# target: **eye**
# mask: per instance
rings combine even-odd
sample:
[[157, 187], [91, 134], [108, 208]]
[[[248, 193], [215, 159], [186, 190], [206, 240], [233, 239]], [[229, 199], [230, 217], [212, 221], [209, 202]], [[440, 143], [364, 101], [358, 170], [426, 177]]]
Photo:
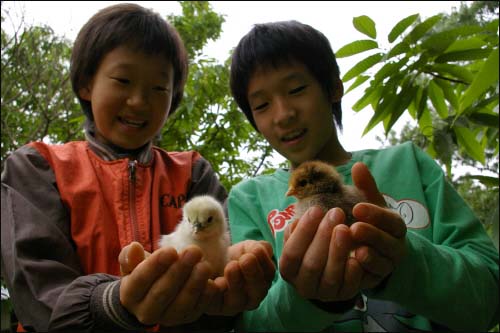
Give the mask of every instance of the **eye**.
[[261, 111], [265, 109], [269, 103], [266, 102], [266, 103], [261, 104], [253, 108], [253, 111]]
[[117, 77], [110, 77], [114, 80], [122, 84], [126, 84], [130, 83], [130, 80], [125, 78]]
[[168, 91], [169, 90], [165, 87], [159, 86], [157, 86], [153, 88], [154, 90], [164, 92]]
[[302, 85], [302, 86], [297, 87], [289, 91], [289, 95], [290, 94], [292, 95], [297, 94], [303, 91], [306, 87], [306, 85]]
[[304, 180], [300, 180], [298, 183], [298, 185], [301, 187], [303, 187], [308, 184], [307, 180], [303, 179]]
[[210, 216], [207, 221], [207, 223], [211, 223], [213, 219], [213, 218], [214, 217]]

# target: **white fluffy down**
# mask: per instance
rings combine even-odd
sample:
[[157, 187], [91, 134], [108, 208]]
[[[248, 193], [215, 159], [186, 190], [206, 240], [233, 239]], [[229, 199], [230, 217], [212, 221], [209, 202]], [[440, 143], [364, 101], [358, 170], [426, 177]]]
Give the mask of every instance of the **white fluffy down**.
[[211, 264], [216, 276], [223, 275], [224, 268], [227, 262], [227, 250], [230, 244], [230, 239], [226, 219], [222, 205], [214, 198], [208, 195], [201, 195], [193, 198], [186, 203], [183, 208], [183, 217], [181, 221], [177, 226], [174, 232], [167, 235], [162, 235], [159, 243], [160, 247], [172, 246], [179, 252], [190, 245], [196, 245], [200, 247], [206, 260]]

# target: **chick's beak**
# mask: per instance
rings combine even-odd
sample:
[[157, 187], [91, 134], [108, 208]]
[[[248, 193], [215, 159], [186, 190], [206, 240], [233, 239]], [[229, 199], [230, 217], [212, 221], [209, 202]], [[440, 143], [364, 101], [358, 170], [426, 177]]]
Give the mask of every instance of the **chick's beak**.
[[294, 196], [296, 193], [295, 188], [291, 187], [289, 187], [285, 195], [288, 196]]
[[204, 226], [201, 222], [196, 222], [193, 224], [194, 230], [194, 232], [197, 233], [202, 230], [203, 230]]

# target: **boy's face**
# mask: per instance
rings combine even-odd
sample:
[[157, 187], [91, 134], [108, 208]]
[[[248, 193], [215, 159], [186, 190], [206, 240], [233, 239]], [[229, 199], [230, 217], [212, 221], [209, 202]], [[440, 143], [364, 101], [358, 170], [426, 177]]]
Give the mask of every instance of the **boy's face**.
[[248, 92], [248, 99], [257, 128], [271, 145], [277, 151], [291, 162], [292, 168], [307, 160], [320, 159], [334, 164], [339, 157], [337, 153], [339, 146], [334, 125], [332, 110], [332, 101], [340, 100], [342, 93], [341, 85], [332, 98], [328, 97], [324, 90], [303, 64], [293, 62], [275, 67], [270, 66], [258, 68], [249, 81]]
[[91, 102], [92, 110], [95, 123], [97, 140], [106, 143], [111, 143], [125, 149], [135, 149], [142, 146], [154, 138], [164, 124], [169, 113], [172, 98], [173, 82], [173, 73], [172, 64], [162, 55], [150, 55], [139, 52], [127, 46], [123, 45], [112, 50], [104, 56], [93, 78], [87, 87], [80, 89], [80, 97]]

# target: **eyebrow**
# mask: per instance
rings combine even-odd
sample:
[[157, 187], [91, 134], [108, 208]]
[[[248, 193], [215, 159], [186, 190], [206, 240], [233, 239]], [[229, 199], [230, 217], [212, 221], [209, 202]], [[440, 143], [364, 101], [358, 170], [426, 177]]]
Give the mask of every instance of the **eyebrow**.
[[[291, 81], [295, 79], [304, 79], [304, 75], [301, 73], [297, 72], [293, 72], [279, 79], [280, 82], [284, 82]], [[262, 89], [255, 91], [248, 95], [249, 100], [251, 98], [256, 97], [261, 94], [262, 94]]]

